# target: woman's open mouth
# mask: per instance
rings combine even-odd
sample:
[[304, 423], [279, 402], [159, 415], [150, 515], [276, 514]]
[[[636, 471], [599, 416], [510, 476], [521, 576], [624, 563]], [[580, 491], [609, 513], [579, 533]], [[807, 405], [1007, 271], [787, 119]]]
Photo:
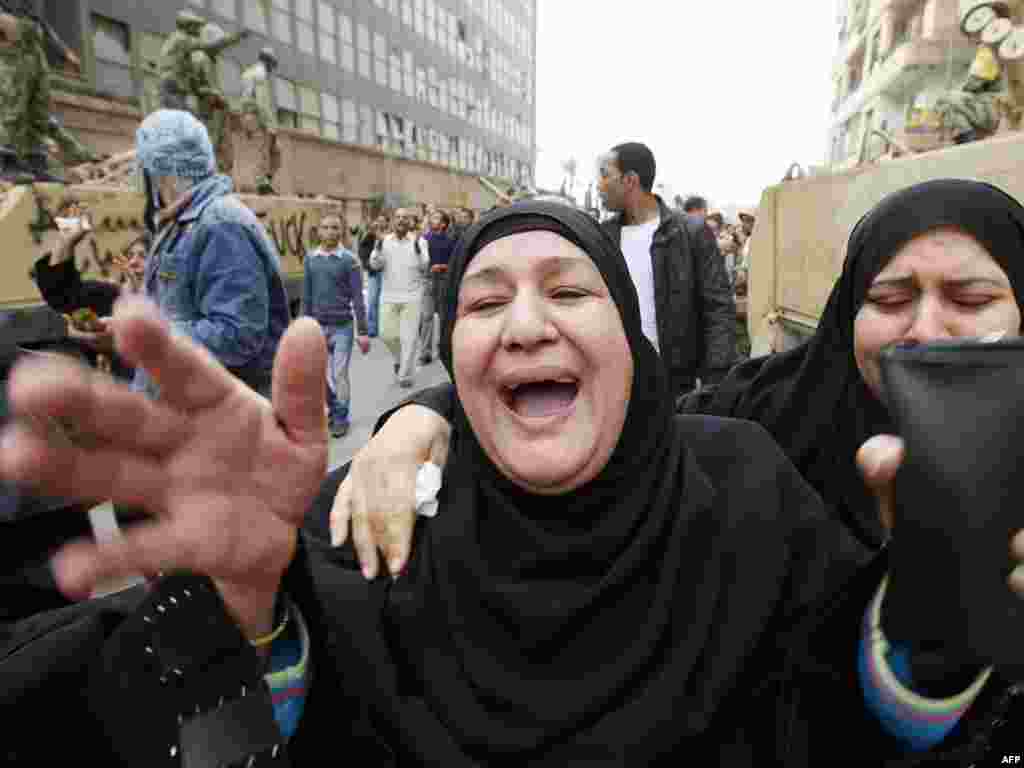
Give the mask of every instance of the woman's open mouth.
[[571, 378], [560, 378], [524, 382], [502, 388], [502, 396], [505, 403], [514, 413], [523, 418], [542, 418], [561, 414], [568, 410], [575, 402], [579, 389], [579, 382]]

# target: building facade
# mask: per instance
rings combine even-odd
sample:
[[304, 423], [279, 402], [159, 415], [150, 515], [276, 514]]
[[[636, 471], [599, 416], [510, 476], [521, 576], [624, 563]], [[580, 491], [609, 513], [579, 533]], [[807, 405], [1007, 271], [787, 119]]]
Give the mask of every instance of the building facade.
[[[375, 158], [401, 173], [401, 159], [446, 170], [450, 174], [486, 175], [511, 184], [533, 185], [535, 156], [536, 0], [191, 0], [157, 4], [145, 0], [36, 0], [39, 7], [66, 41], [81, 52], [88, 97], [99, 97], [144, 112], [156, 102], [156, 64], [162, 44], [174, 27], [176, 14], [185, 7], [204, 16], [229, 33], [246, 28], [251, 36], [221, 57], [221, 81], [229, 99], [240, 96], [242, 69], [255, 62], [260, 48], [272, 46], [281, 63], [272, 89], [279, 123], [283, 129], [320, 146], [338, 143], [341, 156], [361, 152], [364, 164]], [[329, 189], [302, 188], [301, 180], [295, 184], [299, 193], [330, 193]]]
[[[923, 93], [956, 88], [963, 80], [977, 48], [959, 29], [959, 0], [838, 0], [838, 49], [833, 68], [834, 98], [831, 107], [828, 165], [836, 171], [858, 164], [864, 134], [876, 128], [901, 139], [910, 110], [916, 98]], [[886, 151], [885, 142], [869, 134], [864, 160], [874, 160]]]

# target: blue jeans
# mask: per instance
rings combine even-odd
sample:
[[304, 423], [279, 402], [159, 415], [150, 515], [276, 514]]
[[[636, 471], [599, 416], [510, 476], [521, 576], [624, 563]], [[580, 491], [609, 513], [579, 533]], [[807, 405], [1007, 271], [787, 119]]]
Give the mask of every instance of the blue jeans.
[[382, 282], [382, 272], [368, 272], [368, 298], [367, 302], [368, 326], [368, 335], [374, 338], [378, 337], [379, 333], [380, 301]]
[[349, 368], [354, 342], [354, 331], [353, 322], [340, 326], [323, 326], [328, 352], [328, 357], [326, 374], [327, 382], [327, 391], [326, 395], [330, 426], [348, 425], [349, 421], [350, 403], [350, 389]]

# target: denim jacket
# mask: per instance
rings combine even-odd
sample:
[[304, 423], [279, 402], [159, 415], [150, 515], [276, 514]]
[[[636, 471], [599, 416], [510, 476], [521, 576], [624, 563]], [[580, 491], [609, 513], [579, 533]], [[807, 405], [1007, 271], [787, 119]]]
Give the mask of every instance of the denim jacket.
[[[234, 195], [231, 179], [220, 174], [198, 184], [188, 205], [159, 235], [146, 261], [145, 294], [155, 301], [176, 332], [185, 333], [208, 350], [234, 374], [258, 391], [267, 392], [276, 348], [291, 318], [277, 250], [254, 214]], [[144, 372], [138, 369], [134, 388], [156, 394], [156, 390]]]

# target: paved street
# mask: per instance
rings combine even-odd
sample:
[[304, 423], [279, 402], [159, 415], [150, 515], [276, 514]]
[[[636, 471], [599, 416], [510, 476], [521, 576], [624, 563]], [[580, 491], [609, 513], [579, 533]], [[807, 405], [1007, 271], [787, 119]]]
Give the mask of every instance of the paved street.
[[[370, 353], [364, 357], [355, 347], [350, 372], [352, 391], [352, 425], [349, 434], [342, 439], [330, 439], [329, 468], [334, 468], [346, 462], [370, 437], [374, 423], [381, 413], [409, 396], [414, 390], [400, 389], [395, 380], [390, 353], [379, 339], [372, 339]], [[101, 537], [115, 535], [116, 527], [110, 503], [97, 506], [90, 514], [96, 534]], [[415, 378], [415, 388], [422, 388], [445, 382], [448, 378], [443, 366], [436, 360], [418, 372]], [[122, 588], [124, 583], [106, 587], [102, 593]]]

